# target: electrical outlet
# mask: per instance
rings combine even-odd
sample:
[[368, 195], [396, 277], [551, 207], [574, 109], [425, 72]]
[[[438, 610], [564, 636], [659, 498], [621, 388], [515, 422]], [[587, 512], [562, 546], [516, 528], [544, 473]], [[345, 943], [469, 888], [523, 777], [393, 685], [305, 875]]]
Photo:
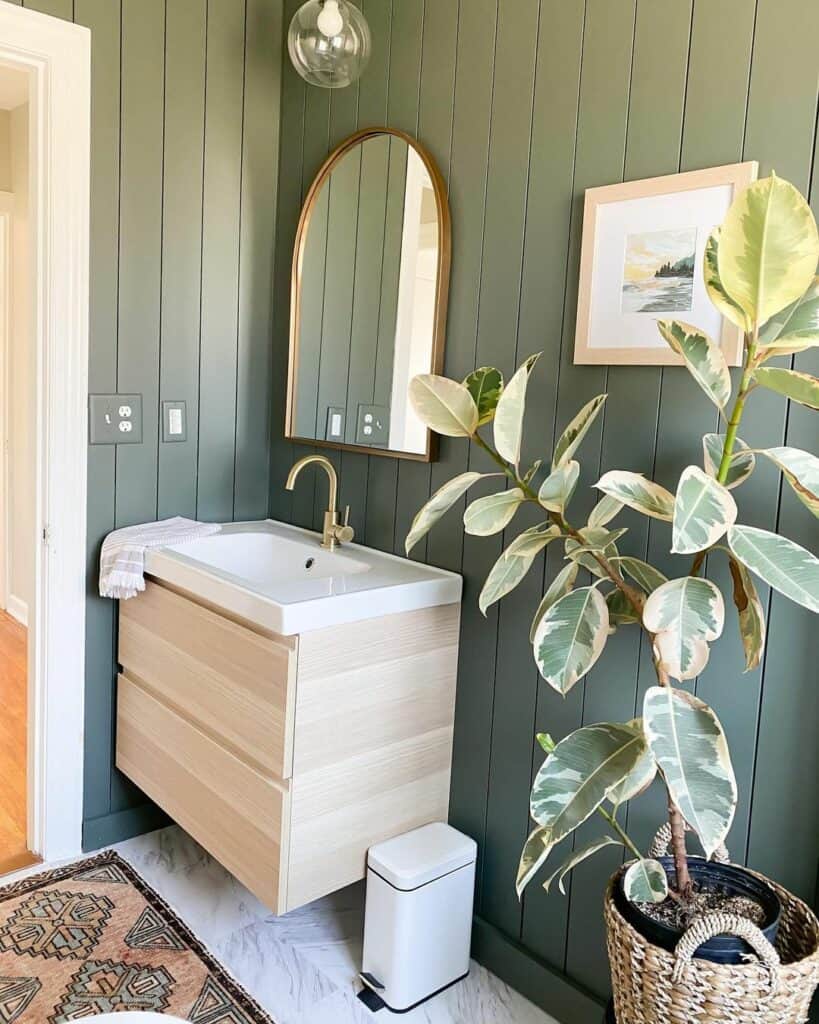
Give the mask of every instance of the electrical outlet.
[[367, 405], [361, 404], [358, 408], [356, 439], [357, 444], [372, 447], [387, 447], [389, 441], [390, 413], [387, 407], [379, 405]]
[[89, 395], [89, 438], [92, 445], [141, 444], [143, 439], [142, 414], [142, 396], [133, 394]]

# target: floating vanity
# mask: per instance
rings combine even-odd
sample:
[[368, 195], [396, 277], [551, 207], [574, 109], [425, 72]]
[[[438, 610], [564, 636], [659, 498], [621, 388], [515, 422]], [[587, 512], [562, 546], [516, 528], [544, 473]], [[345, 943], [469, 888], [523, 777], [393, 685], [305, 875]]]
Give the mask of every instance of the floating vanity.
[[148, 552], [148, 589], [120, 606], [116, 765], [278, 915], [364, 877], [368, 847], [433, 820], [445, 820], [448, 813], [461, 586], [457, 575], [351, 544], [332, 552], [321, 549], [316, 534], [273, 522], [226, 526], [221, 533], [177, 547]]

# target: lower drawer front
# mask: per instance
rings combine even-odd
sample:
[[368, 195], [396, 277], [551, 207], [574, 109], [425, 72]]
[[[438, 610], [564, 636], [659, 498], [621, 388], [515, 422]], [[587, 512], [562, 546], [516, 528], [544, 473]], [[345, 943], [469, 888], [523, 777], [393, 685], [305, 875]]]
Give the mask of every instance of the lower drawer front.
[[120, 674], [118, 689], [117, 742], [116, 765], [164, 810], [275, 913], [283, 913], [286, 905], [287, 857], [290, 808], [289, 784], [273, 782], [246, 764], [126, 676]]

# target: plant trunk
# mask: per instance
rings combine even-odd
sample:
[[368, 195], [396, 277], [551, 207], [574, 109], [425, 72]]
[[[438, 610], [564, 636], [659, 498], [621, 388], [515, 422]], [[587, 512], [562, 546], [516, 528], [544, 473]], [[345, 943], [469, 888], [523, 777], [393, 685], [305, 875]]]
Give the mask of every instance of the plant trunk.
[[[677, 892], [684, 901], [691, 896], [692, 885], [688, 866], [685, 836], [685, 823], [682, 815], [668, 791], [668, 819], [671, 832], [671, 852], [674, 860]], [[654, 661], [659, 684], [665, 687], [671, 686], [670, 678], [662, 665], [659, 661]]]

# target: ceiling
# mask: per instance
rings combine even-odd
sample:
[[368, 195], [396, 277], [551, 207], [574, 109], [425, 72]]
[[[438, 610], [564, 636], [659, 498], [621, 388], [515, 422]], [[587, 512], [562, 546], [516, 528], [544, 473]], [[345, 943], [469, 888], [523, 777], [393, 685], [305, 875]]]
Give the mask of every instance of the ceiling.
[[28, 73], [0, 64], [0, 109], [10, 110], [28, 101]]

